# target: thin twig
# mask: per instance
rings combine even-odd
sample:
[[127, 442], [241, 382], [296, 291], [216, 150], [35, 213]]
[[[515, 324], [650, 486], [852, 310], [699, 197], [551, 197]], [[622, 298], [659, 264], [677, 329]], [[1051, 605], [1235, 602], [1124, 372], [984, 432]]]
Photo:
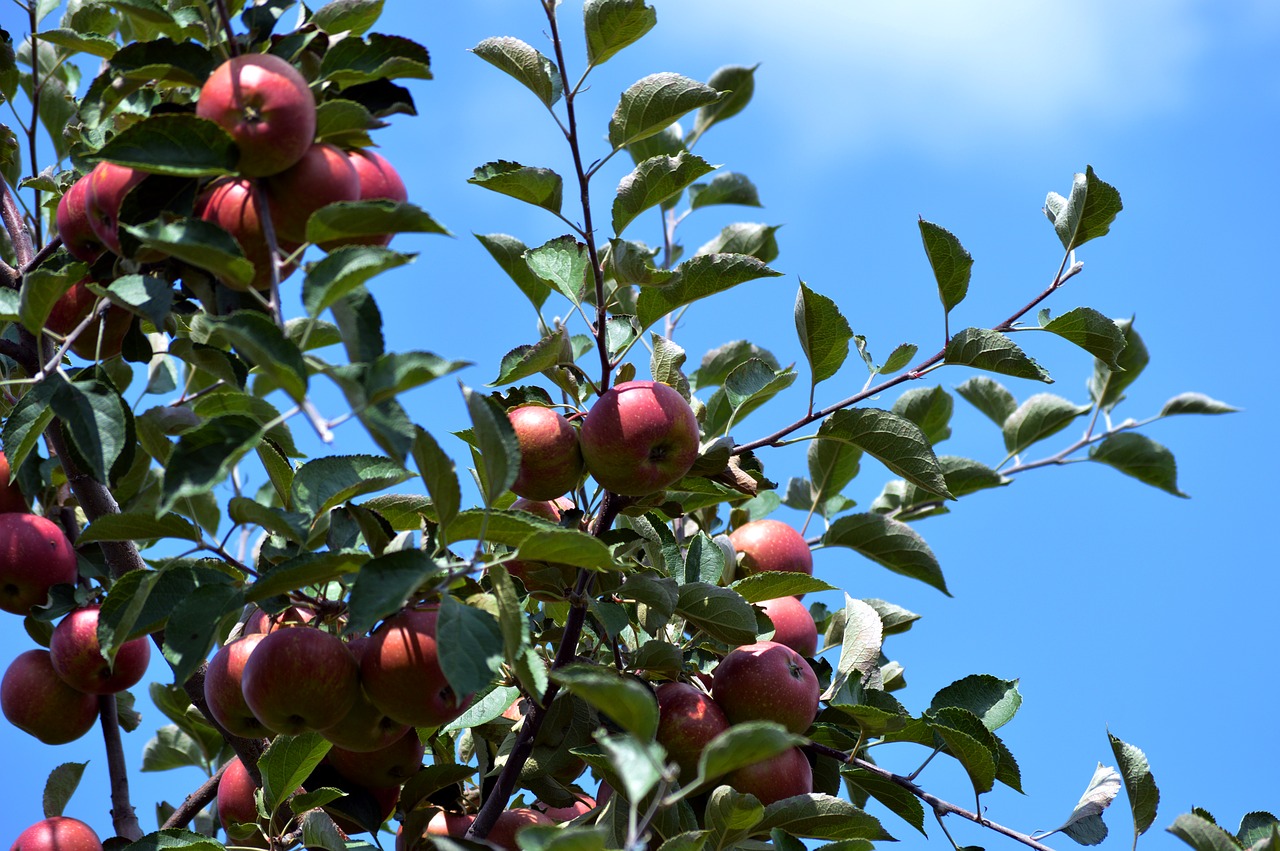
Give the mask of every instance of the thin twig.
[[220, 781], [230, 762], [223, 764], [215, 774], [190, 794], [183, 802], [170, 816], [160, 828], [164, 829], [182, 828], [186, 826], [195, 816], [215, 799]]
[[21, 211], [6, 181], [0, 178], [0, 187], [2, 191], [0, 198], [0, 217], [13, 245], [19, 268], [29, 268], [35, 256], [35, 251], [31, 235], [25, 224]]
[[105, 745], [110, 783], [111, 813], [115, 834], [131, 841], [137, 841], [143, 834], [130, 798], [127, 769], [120, 732], [116, 694], [99, 695], [99, 718]]
[[29, 263], [23, 266], [19, 271], [20, 274], [25, 274], [38, 266], [55, 253], [60, 246], [64, 245], [60, 235], [56, 235], [38, 251]]

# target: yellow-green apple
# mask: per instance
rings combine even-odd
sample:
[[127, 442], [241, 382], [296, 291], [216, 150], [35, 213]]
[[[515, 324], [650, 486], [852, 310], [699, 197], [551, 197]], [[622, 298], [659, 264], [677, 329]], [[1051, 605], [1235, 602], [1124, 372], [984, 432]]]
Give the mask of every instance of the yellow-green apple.
[[654, 381], [636, 380], [619, 384], [603, 393], [587, 414], [580, 431], [580, 444], [588, 472], [607, 490], [623, 495], [644, 496], [672, 485], [687, 473], [697, 458], [699, 447], [699, 430], [696, 418], [688, 402], [673, 387]]
[[552, 500], [572, 489], [582, 480], [584, 463], [577, 430], [558, 412], [550, 408], [534, 405], [526, 405], [509, 410], [507, 414], [516, 436], [521, 455], [519, 473], [510, 490], [525, 499], [539, 501]]
[[811, 766], [801, 749], [793, 748], [769, 759], [737, 769], [726, 777], [726, 783], [738, 792], [754, 795], [765, 806], [787, 798], [812, 793], [813, 787]]
[[[80, 357], [91, 360], [99, 356], [104, 360], [119, 355], [134, 316], [127, 310], [112, 303], [107, 309], [103, 320], [91, 323], [72, 343], [71, 350]], [[70, 334], [97, 306], [99, 297], [86, 286], [90, 279], [85, 279], [77, 282], [55, 302], [45, 324], [48, 329], [62, 336]]]
[[73, 610], [54, 628], [50, 641], [49, 648], [54, 669], [67, 684], [80, 691], [92, 694], [113, 694], [134, 686], [145, 674], [151, 657], [150, 640], [144, 636], [124, 642], [119, 648], [113, 665], [103, 655], [98, 636], [99, 608], [95, 606]]
[[818, 636], [815, 623], [807, 607], [795, 596], [785, 596], [758, 603], [773, 624], [775, 631], [772, 640], [791, 648], [804, 657], [813, 657], [817, 651]]
[[58, 816], [45, 819], [30, 826], [21, 832], [11, 847], [9, 851], [102, 851], [103, 847], [98, 837], [89, 825], [74, 818]]
[[790, 647], [771, 641], [761, 641], [736, 648], [724, 657], [714, 670], [712, 695], [732, 725], [754, 720], [775, 721], [795, 733], [802, 734], [809, 728], [817, 714], [820, 690], [816, 675], [805, 659]]
[[372, 634], [370, 644], [363, 652], [360, 667], [360, 680], [369, 699], [391, 718], [412, 726], [435, 727], [447, 723], [460, 715], [470, 700], [470, 695], [459, 698], [449, 684], [439, 664], [436, 636], [437, 613], [435, 607], [404, 610], [388, 619]]
[[331, 748], [327, 756], [328, 762], [341, 774], [357, 784], [370, 787], [400, 786], [420, 769], [425, 749], [415, 730], [409, 729], [389, 745], [376, 751], [366, 752], [349, 751], [338, 747]]
[[56, 213], [56, 221], [58, 233], [67, 249], [76, 259], [89, 263], [94, 262], [107, 248], [94, 231], [87, 212], [88, 174], [76, 180], [60, 198]]
[[28, 503], [20, 488], [16, 479], [11, 478], [13, 474], [7, 458], [4, 453], [0, 451], [0, 513], [27, 513], [29, 509]]
[[[221, 279], [226, 286], [242, 291], [249, 289], [263, 290], [270, 287], [272, 255], [264, 231], [259, 209], [254, 197], [253, 185], [247, 179], [223, 178], [210, 184], [197, 200], [195, 210], [197, 216], [222, 228], [235, 238], [246, 258], [254, 264], [255, 276], [247, 287], [231, 279]], [[292, 253], [298, 246], [283, 240], [277, 240], [277, 245], [283, 252]], [[287, 264], [280, 267], [280, 277], [283, 281], [293, 272], [295, 264]]]
[[[365, 149], [356, 149], [348, 152], [348, 156], [358, 175], [360, 188], [359, 200], [385, 200], [404, 202], [408, 200], [408, 193], [402, 178], [390, 163], [378, 153]], [[322, 247], [329, 250], [346, 245], [360, 245], [387, 246], [393, 238], [392, 234], [361, 237], [347, 237], [323, 243]]]
[[262, 638], [244, 665], [241, 683], [245, 701], [256, 717], [271, 731], [291, 735], [332, 726], [342, 720], [358, 697], [360, 688], [359, 667], [344, 642], [333, 634], [309, 627], [296, 627], [272, 632]]
[[32, 514], [9, 513], [0, 515], [0, 610], [24, 616], [30, 613], [32, 607], [46, 603], [51, 588], [58, 584], [75, 584], [78, 575], [76, 553], [59, 527], [44, 517]]
[[[355, 703], [343, 719], [336, 724], [321, 730], [322, 735], [337, 747], [350, 752], [365, 753], [378, 751], [395, 743], [410, 729], [408, 725], [395, 721], [373, 703], [362, 690]], [[371, 640], [366, 636], [348, 642], [348, 649], [359, 664]]]
[[227, 763], [219, 781], [216, 798], [219, 821], [231, 840], [228, 845], [268, 848], [267, 839], [258, 831], [250, 830], [232, 835], [233, 825], [258, 825], [265, 828], [265, 822], [260, 822], [255, 801], [256, 784], [238, 756], [233, 756]]
[[712, 697], [689, 684], [670, 681], [658, 687], [656, 694], [659, 710], [659, 722], [656, 739], [679, 769], [681, 782], [689, 783], [696, 777], [699, 758], [706, 745], [730, 726], [728, 718]]
[[735, 550], [740, 555], [739, 566], [744, 575], [765, 571], [779, 571], [803, 573], [812, 575], [813, 564], [811, 551], [803, 536], [790, 525], [774, 519], [762, 519], [743, 524], [730, 534], [729, 539]]
[[332, 144], [318, 143], [311, 146], [299, 161], [287, 169], [264, 180], [263, 185], [276, 233], [284, 240], [301, 243], [306, 241], [306, 227], [309, 217], [319, 209], [333, 203], [360, 200], [360, 179], [355, 167], [345, 152]]
[[216, 122], [226, 130], [237, 144], [240, 154], [237, 169], [243, 176], [262, 177], [282, 172], [301, 159], [313, 142], [316, 130], [316, 102], [305, 78], [286, 60], [270, 54], [242, 54], [227, 61], [216, 69], [202, 87], [196, 111], [199, 116]]
[[242, 683], [244, 667], [253, 651], [266, 635], [252, 633], [225, 645], [219, 649], [208, 665], [204, 682], [205, 700], [214, 719], [231, 734], [245, 738], [265, 738], [271, 733], [253, 713], [243, 696]]
[[48, 745], [65, 744], [79, 738], [92, 728], [98, 716], [98, 696], [78, 691], [65, 683], [54, 670], [49, 651], [42, 649], [32, 649], [19, 654], [10, 664], [0, 683], [0, 710], [13, 725]]

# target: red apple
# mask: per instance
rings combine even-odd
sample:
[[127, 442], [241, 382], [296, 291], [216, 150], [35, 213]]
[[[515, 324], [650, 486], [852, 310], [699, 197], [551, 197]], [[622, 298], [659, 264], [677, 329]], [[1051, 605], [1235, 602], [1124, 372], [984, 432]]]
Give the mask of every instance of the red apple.
[[32, 649], [20, 654], [11, 662], [0, 683], [0, 709], [9, 722], [46, 744], [53, 745], [64, 744], [78, 739], [93, 727], [98, 717], [98, 697], [75, 690], [61, 679], [54, 669], [49, 651], [42, 649]]
[[[504, 811], [499, 815], [485, 840], [507, 851], [520, 851], [515, 835], [526, 827], [538, 825], [554, 826], [556, 822], [545, 814], [529, 808], [518, 808]], [[475, 816], [441, 812], [433, 816], [426, 829], [426, 836], [444, 836], [460, 838], [466, 834]], [[397, 837], [397, 848], [402, 849], [404, 845], [401, 841], [401, 837]]]
[[604, 489], [623, 495], [644, 496], [672, 485], [687, 473], [697, 458], [699, 447], [699, 426], [689, 403], [671, 386], [652, 381], [631, 381], [619, 384], [604, 393], [587, 414], [580, 431], [580, 444], [588, 471]]
[[359, 696], [359, 667], [343, 641], [332, 634], [311, 627], [297, 627], [273, 632], [262, 638], [244, 665], [241, 683], [245, 701], [254, 714], [270, 731], [289, 735], [329, 727], [341, 721]]
[[216, 69], [202, 87], [196, 111], [199, 116], [216, 122], [232, 136], [241, 151], [237, 170], [245, 176], [259, 177], [277, 174], [298, 162], [311, 146], [316, 132], [316, 103], [307, 82], [297, 70], [284, 59], [270, 54], [244, 54], [230, 59]]
[[[258, 824], [259, 820], [255, 800], [255, 792], [257, 787], [248, 771], [237, 756], [233, 756], [228, 762], [219, 782], [217, 792], [217, 806], [220, 823], [231, 839], [231, 824]], [[247, 836], [236, 836], [227, 844], [254, 847], [269, 847], [266, 838], [254, 831]]]
[[688, 684], [676, 682], [662, 684], [656, 691], [659, 710], [659, 723], [656, 738], [679, 768], [681, 781], [689, 783], [696, 777], [699, 758], [706, 745], [731, 726], [724, 712], [712, 697]]
[[[370, 701], [362, 689], [353, 707], [338, 724], [321, 730], [322, 735], [337, 747], [347, 751], [362, 753], [378, 751], [390, 746], [402, 737], [411, 728], [392, 719]], [[361, 637], [348, 643], [348, 649], [359, 664], [362, 659], [364, 650], [369, 646], [371, 638]]]
[[[223, 178], [211, 184], [196, 202], [195, 212], [198, 217], [217, 225], [229, 232], [240, 246], [244, 254], [255, 266], [255, 276], [247, 287], [233, 280], [223, 279], [224, 285], [243, 292], [250, 288], [260, 290], [269, 288], [271, 275], [271, 255], [250, 181], [242, 179]], [[278, 239], [277, 245], [283, 252], [292, 253], [298, 246]], [[293, 272], [295, 264], [286, 264], [280, 268], [280, 277], [283, 281]]]
[[58, 584], [75, 584], [78, 576], [76, 553], [60, 528], [46, 518], [31, 514], [0, 514], [0, 610], [24, 616], [30, 613], [32, 607], [46, 603], [51, 588]]
[[429, 837], [445, 837], [462, 838], [474, 819], [474, 815], [448, 811], [437, 811], [432, 815], [422, 832], [421, 837], [411, 840], [405, 837], [403, 823], [397, 831], [395, 842], [395, 851], [415, 851], [420, 848], [429, 847], [425, 844]]
[[355, 752], [336, 747], [330, 750], [327, 757], [330, 764], [345, 777], [360, 785], [371, 787], [400, 786], [421, 768], [425, 748], [414, 729], [409, 729], [396, 740], [386, 747], [372, 752]]
[[511, 506], [511, 510], [523, 511], [553, 522], [559, 523], [563, 511], [574, 508], [573, 500], [562, 496], [551, 500], [534, 500], [523, 498], [516, 499]]
[[56, 214], [56, 222], [59, 236], [72, 256], [87, 263], [93, 263], [107, 249], [102, 241], [95, 233], [89, 218], [86, 206], [87, 202], [88, 175], [78, 178], [67, 190], [59, 201]]
[[315, 613], [308, 608], [295, 606], [291, 606], [276, 614], [271, 615], [256, 606], [253, 611], [245, 621], [241, 631], [241, 635], [262, 634], [267, 634], [280, 629], [306, 624], [313, 620]]
[[50, 642], [51, 661], [56, 672], [67, 684], [80, 691], [92, 694], [113, 694], [129, 688], [139, 682], [146, 673], [151, 654], [149, 639], [144, 636], [127, 641], [119, 648], [113, 666], [103, 657], [98, 635], [99, 607], [87, 607], [70, 612], [53, 631]]
[[746, 523], [734, 530], [728, 538], [740, 556], [739, 565], [744, 575], [764, 571], [779, 571], [803, 573], [812, 575], [813, 564], [811, 551], [803, 536], [791, 526], [781, 521], [770, 519], [763, 519]]
[[765, 806], [787, 798], [812, 793], [813, 789], [812, 770], [807, 759], [801, 750], [793, 748], [774, 757], [739, 769], [729, 774], [725, 782], [738, 792], [753, 795]]
[[470, 700], [470, 695], [458, 699], [439, 666], [436, 639], [436, 609], [432, 608], [404, 610], [386, 621], [373, 633], [369, 647], [364, 650], [360, 666], [360, 679], [370, 700], [390, 717], [402, 723], [414, 726], [437, 727], [459, 717]]
[[557, 822], [565, 822], [570, 821], [595, 809], [597, 805], [595, 799], [581, 792], [573, 804], [563, 807], [554, 807], [540, 801], [535, 802], [533, 808]]
[[263, 184], [276, 233], [283, 239], [298, 243], [306, 242], [306, 222], [312, 214], [323, 207], [333, 203], [358, 200], [360, 196], [360, 178], [349, 157], [339, 148], [329, 143], [319, 143], [311, 146], [299, 161], [288, 169], [265, 180]]
[[45, 819], [30, 826], [21, 832], [12, 845], [9, 851], [102, 851], [103, 846], [95, 832], [85, 823], [73, 818], [59, 816]]
[[[72, 343], [71, 350], [78, 356], [91, 361], [99, 356], [104, 360], [119, 355], [134, 316], [127, 310], [113, 303], [107, 308], [105, 319], [92, 323]], [[46, 322], [46, 328], [65, 337], [82, 322], [98, 304], [98, 297], [85, 285], [91, 280], [87, 278], [76, 283], [55, 302]], [[103, 340], [99, 349], [99, 337]]]
[[811, 658], [816, 654], [818, 641], [816, 625], [807, 607], [795, 596], [786, 596], [758, 603], [774, 625], [775, 633], [772, 640], [791, 648], [804, 657]]
[[[387, 200], [402, 202], [409, 200], [407, 190], [399, 174], [385, 158], [372, 150], [358, 149], [347, 152], [359, 178], [360, 188], [359, 200]], [[393, 234], [385, 234], [380, 236], [348, 237], [324, 243], [322, 247], [329, 250], [346, 245], [361, 245], [384, 246], [390, 244]]]
[[506, 413], [515, 432], [521, 455], [519, 474], [510, 489], [519, 496], [531, 500], [552, 500], [573, 489], [583, 477], [584, 463], [577, 432], [561, 414], [550, 408], [533, 405], [516, 407]]
[[367, 787], [354, 782], [341, 774], [332, 766], [321, 762], [303, 784], [309, 791], [329, 786], [344, 792], [346, 796], [325, 805], [324, 809], [343, 833], [352, 834], [376, 831], [394, 812], [399, 799], [400, 786]]
[[271, 733], [257, 718], [244, 699], [242, 684], [244, 667], [253, 651], [265, 636], [261, 634], [252, 634], [243, 637], [220, 648], [208, 665], [204, 682], [204, 695], [210, 712], [216, 721], [231, 734], [245, 738], [265, 738]]
[[0, 513], [29, 513], [29, 505], [18, 484], [16, 478], [11, 478], [13, 474], [6, 456], [0, 451]]
[[733, 649], [718, 665], [713, 673], [712, 695], [732, 724], [753, 720], [775, 721], [795, 733], [802, 734], [809, 728], [817, 714], [820, 690], [817, 678], [810, 666], [795, 650], [773, 641], [762, 641]]
[[[569, 565], [512, 560], [503, 564], [508, 573], [519, 579], [535, 600], [564, 600], [565, 590], [573, 587], [576, 577], [577, 569]], [[524, 511], [554, 522], [560, 522], [561, 511], [574, 508], [573, 502], [564, 496], [553, 500], [535, 501], [521, 497], [514, 501], [511, 506], [512, 510]]]
[[106, 248], [119, 256], [122, 252], [118, 229], [120, 209], [126, 196], [147, 176], [145, 172], [103, 161], [98, 163], [85, 179], [87, 183], [85, 198], [86, 215], [93, 232]]

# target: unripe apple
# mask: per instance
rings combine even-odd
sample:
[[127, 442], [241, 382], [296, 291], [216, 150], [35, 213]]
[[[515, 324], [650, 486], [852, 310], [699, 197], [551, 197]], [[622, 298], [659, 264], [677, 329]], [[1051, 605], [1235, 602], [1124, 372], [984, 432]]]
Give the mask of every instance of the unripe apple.
[[[242, 291], [250, 289], [263, 290], [270, 287], [272, 258], [250, 180], [223, 178], [212, 183], [197, 200], [195, 207], [196, 216], [217, 225], [230, 233], [240, 246], [246, 258], [254, 264], [255, 276], [247, 287], [231, 279], [221, 279], [230, 288]], [[294, 270], [296, 264], [287, 264], [280, 267], [280, 278], [283, 282]], [[291, 253], [299, 246], [277, 239], [277, 246], [286, 253]]]
[[[322, 735], [337, 747], [347, 751], [362, 753], [379, 751], [390, 746], [401, 738], [410, 730], [409, 726], [396, 721], [375, 705], [362, 690], [355, 703], [344, 718], [335, 725], [321, 730]], [[371, 640], [367, 636], [348, 642], [348, 649], [359, 664]]]
[[119, 213], [126, 195], [146, 177], [146, 173], [132, 168], [103, 161], [98, 163], [86, 178], [85, 207], [88, 221], [94, 234], [107, 249], [118, 255], [122, 253], [119, 235]]
[[31, 607], [45, 603], [53, 586], [59, 584], [75, 584], [78, 574], [76, 553], [60, 528], [46, 518], [31, 514], [0, 514], [0, 610], [24, 616], [30, 613]]
[[91, 264], [106, 250], [106, 246], [93, 230], [86, 207], [87, 201], [88, 175], [76, 180], [67, 190], [59, 201], [56, 214], [56, 221], [58, 233], [69, 252], [77, 259]]
[[803, 536], [790, 525], [774, 519], [763, 519], [745, 523], [730, 534], [729, 539], [736, 552], [741, 555], [739, 566], [743, 575], [766, 571], [798, 572], [812, 575], [813, 565], [812, 554]]
[[329, 143], [318, 143], [311, 146], [299, 161], [287, 169], [264, 180], [263, 185], [276, 233], [283, 239], [297, 243], [306, 242], [306, 222], [312, 214], [323, 207], [333, 203], [360, 200], [360, 178], [349, 157], [339, 148]]
[[731, 726], [724, 712], [711, 696], [686, 683], [671, 682], [660, 685], [656, 691], [659, 710], [659, 722], [656, 739], [680, 770], [680, 780], [687, 784], [696, 777], [699, 758], [706, 745]]
[[336, 747], [330, 749], [326, 759], [341, 774], [357, 784], [370, 787], [400, 786], [420, 769], [425, 749], [415, 730], [410, 729], [386, 747], [372, 752], [355, 752]]
[[75, 690], [61, 679], [53, 668], [49, 651], [42, 649], [32, 649], [20, 654], [11, 662], [0, 683], [0, 709], [9, 722], [46, 744], [53, 745], [63, 744], [76, 740], [92, 728], [98, 717], [98, 697]]
[[30, 826], [21, 832], [12, 845], [9, 851], [102, 851], [103, 846], [95, 832], [84, 822], [68, 817], [58, 816], [45, 819]]
[[28, 513], [29, 505], [18, 484], [16, 478], [11, 479], [13, 472], [4, 453], [0, 451], [0, 513]]
[[265, 636], [261, 634], [250, 634], [221, 647], [208, 664], [204, 684], [205, 700], [214, 719], [231, 734], [245, 738], [265, 738], [271, 733], [253, 713], [243, 696], [242, 683], [244, 667], [253, 651]]
[[217, 792], [217, 805], [219, 821], [231, 840], [228, 844], [252, 847], [269, 847], [266, 838], [257, 832], [244, 836], [231, 837], [231, 824], [260, 824], [255, 799], [256, 784], [238, 756], [233, 756], [228, 762], [219, 782]]
[[305, 78], [284, 59], [270, 54], [244, 54], [228, 60], [216, 69], [202, 87], [196, 110], [198, 116], [217, 122], [231, 135], [241, 151], [237, 169], [244, 176], [261, 177], [279, 173], [300, 160], [314, 141], [316, 129], [316, 102]]
[[508, 410], [507, 415], [515, 433], [521, 454], [519, 473], [510, 489], [519, 496], [531, 500], [551, 500], [561, 496], [576, 486], [583, 477], [584, 463], [577, 430], [558, 412], [550, 408], [534, 405], [527, 405]]
[[[71, 349], [77, 356], [90, 360], [100, 355], [103, 360], [119, 355], [133, 319], [133, 314], [118, 305], [112, 304], [107, 309], [104, 318], [89, 325], [71, 345]], [[77, 282], [55, 302], [45, 324], [48, 329], [65, 337], [82, 322], [98, 304], [98, 297], [86, 285], [90, 279], [85, 279]], [[101, 336], [102, 344], [98, 345]]]
[[697, 458], [699, 447], [699, 426], [690, 405], [674, 388], [658, 382], [637, 380], [619, 384], [603, 393], [587, 414], [580, 431], [580, 444], [588, 471], [604, 489], [623, 495], [644, 496], [672, 485], [688, 472]]
[[360, 666], [360, 679], [370, 700], [394, 720], [414, 726], [437, 727], [461, 715], [471, 698], [470, 694], [459, 699], [449, 684], [439, 664], [436, 637], [436, 608], [405, 610], [388, 619], [372, 634], [370, 645], [364, 650]]
[[820, 690], [816, 675], [804, 658], [791, 648], [772, 641], [761, 641], [733, 649], [718, 665], [713, 673], [712, 695], [732, 724], [755, 720], [775, 721], [795, 733], [802, 734], [809, 728], [817, 714]]
[[262, 638], [244, 666], [241, 683], [245, 701], [254, 714], [270, 731], [290, 735], [330, 727], [342, 720], [360, 694], [359, 667], [343, 642], [332, 634], [311, 627], [297, 627], [273, 632]]
[[92, 694], [113, 694], [129, 688], [139, 682], [145, 674], [151, 657], [150, 640], [144, 636], [127, 641], [119, 648], [113, 666], [104, 658], [98, 636], [99, 607], [87, 607], [70, 612], [53, 631], [50, 642], [51, 661], [56, 672], [67, 684], [80, 691]]
[[740, 768], [728, 775], [725, 782], [738, 792], [753, 795], [765, 806], [784, 799], [813, 792], [812, 769], [803, 752], [796, 747], [766, 760]]
[[785, 596], [758, 603], [774, 625], [775, 633], [772, 640], [791, 648], [804, 657], [811, 658], [816, 654], [818, 641], [816, 625], [807, 607], [795, 596]]

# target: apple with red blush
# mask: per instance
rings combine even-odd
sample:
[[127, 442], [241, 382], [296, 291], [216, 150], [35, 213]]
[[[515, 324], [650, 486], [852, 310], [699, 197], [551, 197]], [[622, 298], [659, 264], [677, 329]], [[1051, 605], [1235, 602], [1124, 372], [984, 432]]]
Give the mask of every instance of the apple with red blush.
[[618, 384], [603, 393], [586, 415], [579, 434], [581, 449], [588, 472], [605, 489], [621, 495], [645, 496], [669, 487], [687, 474], [698, 456], [700, 436], [697, 420], [688, 402], [672, 387], [655, 381], [635, 380]]

